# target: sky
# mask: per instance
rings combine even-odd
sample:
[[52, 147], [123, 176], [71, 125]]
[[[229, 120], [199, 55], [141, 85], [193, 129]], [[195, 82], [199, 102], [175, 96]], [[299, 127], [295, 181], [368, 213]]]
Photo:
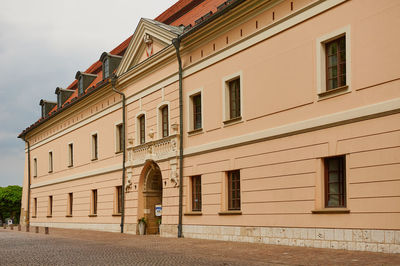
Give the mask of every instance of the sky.
[[78, 70], [85, 70], [93, 63], [99, 59], [102, 52], [112, 50], [133, 33], [141, 17], [148, 18], [154, 18], [178, 0], [148, 0], [144, 1], [114, 0], [110, 1], [100, 0], [16, 0], [10, 1], [0, 0], [0, 135], [0, 187], [11, 185], [22, 185], [24, 169], [24, 143], [21, 139], [17, 139], [17, 135], [24, 129], [36, 121], [40, 116], [40, 108], [39, 103], [41, 99], [56, 101], [55, 87], [66, 87], [73, 81]]

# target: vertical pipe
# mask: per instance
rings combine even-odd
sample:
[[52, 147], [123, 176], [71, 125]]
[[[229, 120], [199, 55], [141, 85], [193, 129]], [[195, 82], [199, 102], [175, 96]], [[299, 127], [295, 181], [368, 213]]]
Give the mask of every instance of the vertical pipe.
[[171, 41], [175, 47], [178, 62], [179, 70], [179, 97], [180, 127], [180, 137], [179, 160], [179, 206], [178, 227], [178, 238], [183, 238], [182, 231], [183, 201], [183, 98], [182, 75], [182, 65], [180, 53], [180, 40], [179, 36]]
[[30, 150], [30, 145], [29, 141], [26, 140], [24, 136], [24, 141], [26, 142], [28, 149], [28, 184], [27, 207], [27, 215], [26, 222], [28, 226], [30, 223], [30, 195], [31, 179], [31, 175]]
[[121, 215], [120, 232], [122, 233], [124, 232], [124, 228], [125, 206], [125, 176], [126, 168], [125, 170], [126, 154], [126, 140], [125, 142], [126, 136], [125, 138], [126, 133], [125, 128], [126, 128], [125, 117], [125, 111], [126, 99], [125, 94], [117, 90], [116, 89], [115, 87], [117, 79], [117, 76], [113, 75], [111, 79], [112, 89], [113, 91], [122, 96], [122, 131], [123, 153], [122, 174], [122, 185], [121, 194], [122, 192], [121, 199]]

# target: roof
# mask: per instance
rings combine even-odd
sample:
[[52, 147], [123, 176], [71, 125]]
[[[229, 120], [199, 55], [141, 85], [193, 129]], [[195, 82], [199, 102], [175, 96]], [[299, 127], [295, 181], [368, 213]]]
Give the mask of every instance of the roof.
[[[201, 21], [208, 19], [217, 11], [218, 6], [226, 2], [229, 3], [235, 0], [180, 0], [154, 19], [144, 19], [154, 24], [178, 35], [182, 34], [182, 28], [177, 26], [195, 26], [198, 19], [203, 18]], [[96, 79], [90, 84], [83, 95], [79, 96], [78, 97], [77, 84], [76, 78], [66, 89], [75, 91], [64, 103], [61, 108], [55, 107], [51, 110], [46, 118], [41, 118], [20, 133], [18, 137], [21, 138], [27, 133], [41, 124], [45, 121], [51, 118], [56, 114], [62, 111], [71, 104], [88, 93], [99, 87], [104, 85], [107, 81], [103, 80], [102, 73], [102, 62], [96, 61], [82, 73], [95, 74], [97, 75]], [[131, 35], [116, 47], [109, 52], [110, 54], [114, 55], [123, 56], [133, 36]]]

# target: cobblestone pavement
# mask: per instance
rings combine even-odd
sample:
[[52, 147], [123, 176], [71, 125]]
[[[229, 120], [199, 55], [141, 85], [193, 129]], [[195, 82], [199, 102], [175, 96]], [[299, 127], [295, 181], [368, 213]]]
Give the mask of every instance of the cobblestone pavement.
[[163, 238], [156, 236], [139, 236], [124, 234], [82, 230], [50, 229], [50, 235], [44, 235], [42, 227], [39, 234], [33, 233], [35, 229], [31, 228], [31, 232], [20, 232], [7, 229], [0, 229], [0, 265], [400, 265], [400, 254], [389, 254], [323, 249], [244, 243], [189, 239]]

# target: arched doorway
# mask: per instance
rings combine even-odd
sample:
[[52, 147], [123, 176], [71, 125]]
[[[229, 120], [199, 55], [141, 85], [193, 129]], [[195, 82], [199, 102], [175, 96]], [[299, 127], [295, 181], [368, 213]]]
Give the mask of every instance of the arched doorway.
[[153, 161], [147, 161], [143, 168], [141, 176], [143, 179], [142, 187], [143, 211], [143, 215], [146, 219], [147, 223], [146, 230], [146, 234], [159, 234], [159, 225], [161, 222], [161, 216], [156, 216], [155, 211], [156, 205], [162, 205], [162, 176], [161, 171], [158, 165]]

